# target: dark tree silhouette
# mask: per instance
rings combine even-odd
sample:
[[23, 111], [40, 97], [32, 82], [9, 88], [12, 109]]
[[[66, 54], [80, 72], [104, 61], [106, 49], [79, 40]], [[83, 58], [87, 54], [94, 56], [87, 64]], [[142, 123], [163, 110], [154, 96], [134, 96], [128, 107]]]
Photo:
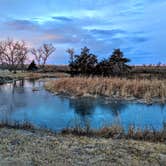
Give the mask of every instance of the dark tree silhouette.
[[109, 60], [105, 59], [104, 58], [101, 62], [100, 61], [96, 67], [96, 74], [99, 75], [106, 76], [110, 76], [112, 73], [112, 66], [110, 64]]
[[70, 57], [69, 64], [71, 76], [75, 76], [73, 75], [77, 72], [74, 70], [77, 70], [73, 68], [76, 67], [74, 63], [75, 53], [74, 49], [72, 48], [70, 48], [65, 51], [70, 55]]
[[65, 51], [70, 55], [70, 58], [69, 63], [73, 63], [74, 59], [75, 54], [74, 56], [75, 52], [73, 48], [70, 48]]
[[36, 65], [34, 59], [29, 66], [27, 70], [32, 71], [36, 71], [38, 69]]
[[76, 73], [81, 73], [83, 75], [93, 75], [95, 72], [98, 61], [97, 62], [97, 57], [93, 54], [90, 53], [90, 49], [86, 47], [85, 47], [81, 49], [81, 54], [79, 55], [75, 55], [75, 59], [74, 59], [73, 63], [70, 64], [70, 65], [75, 72], [76, 70]]
[[97, 75], [108, 76], [112, 75], [116, 76], [119, 75], [123, 75], [130, 71], [130, 69], [131, 67], [126, 64], [131, 61], [129, 59], [124, 57], [123, 54], [123, 52], [119, 49], [115, 49], [113, 53], [108, 59], [104, 59], [98, 63], [97, 57], [93, 54], [90, 53], [90, 49], [86, 47], [85, 47], [81, 49], [81, 54], [79, 55], [74, 55], [74, 49], [68, 49], [67, 51], [70, 55], [70, 59], [69, 64], [71, 75], [79, 74], [86, 75]]
[[130, 65], [129, 67], [126, 63], [130, 62], [130, 61], [129, 59], [124, 57], [123, 52], [119, 49], [115, 49], [112, 55], [109, 59], [110, 66], [112, 66], [112, 74], [115, 75], [119, 75], [124, 74], [130, 70]]

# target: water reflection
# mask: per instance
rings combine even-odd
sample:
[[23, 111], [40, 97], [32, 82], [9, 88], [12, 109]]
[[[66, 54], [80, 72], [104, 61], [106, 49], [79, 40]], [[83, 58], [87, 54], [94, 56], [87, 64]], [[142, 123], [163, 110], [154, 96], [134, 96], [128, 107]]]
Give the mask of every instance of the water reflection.
[[74, 113], [77, 115], [74, 117], [73, 124], [74, 125], [80, 126], [84, 127], [90, 124], [90, 123], [92, 116], [93, 115], [95, 110], [96, 104], [95, 100], [93, 100], [90, 98], [78, 98], [74, 99], [69, 99], [69, 108], [74, 110]]
[[27, 105], [26, 91], [25, 80], [21, 80], [17, 81], [16, 80], [11, 83], [10, 83], [0, 86], [0, 110], [4, 111], [5, 117], [10, 117], [12, 113], [16, 111], [21, 108], [25, 108]]
[[78, 98], [76, 99], [69, 99], [69, 106], [72, 110], [73, 108], [75, 112], [76, 113], [82, 117], [89, 116], [91, 116], [93, 114], [96, 104], [95, 100], [93, 100], [90, 98]]
[[127, 109], [127, 104], [128, 106], [127, 102], [121, 101], [103, 101], [100, 103], [100, 107], [104, 108], [105, 109], [110, 111], [114, 117], [118, 117], [121, 113], [123, 111], [126, 109]]
[[[21, 122], [26, 120], [33, 124], [41, 127], [46, 126], [51, 129], [56, 130], [60, 130], [66, 127], [73, 126], [73, 123], [69, 123], [75, 119], [77, 122], [80, 121], [82, 125], [85, 125], [88, 121], [92, 128], [96, 128], [105, 124], [110, 125], [113, 123], [119, 123], [125, 127], [131, 124], [144, 128], [145, 126], [150, 125], [156, 128], [161, 128], [164, 120], [166, 120], [166, 105], [154, 104], [149, 106], [144, 104], [132, 103], [121, 101], [114, 101], [106, 100], [102, 98], [92, 99], [94, 98], [83, 98], [71, 99], [59, 96], [55, 96], [48, 92], [43, 89], [44, 80], [37, 80], [39, 81], [31, 80], [30, 81], [24, 80], [20, 81], [15, 81], [10, 84], [0, 85], [0, 120], [7, 118], [11, 120], [15, 120]], [[31, 90], [35, 87], [39, 88], [40, 91], [35, 91]]]
[[[127, 103], [123, 101], [106, 101], [101, 98], [99, 98], [96, 100], [93, 98], [92, 98], [86, 97], [88, 98], [83, 98], [69, 99], [69, 107], [74, 110], [74, 111], [77, 115], [76, 118], [77, 122], [78, 120], [84, 124], [90, 123], [90, 122], [93, 117], [93, 116], [95, 113], [96, 108], [103, 109], [104, 111], [108, 111], [106, 112], [114, 117], [113, 118], [111, 122], [118, 124], [122, 123], [121, 122], [120, 119], [120, 115], [122, 111], [124, 111], [127, 107]], [[103, 125], [107, 123], [107, 122], [104, 121], [104, 117], [103, 120]]]

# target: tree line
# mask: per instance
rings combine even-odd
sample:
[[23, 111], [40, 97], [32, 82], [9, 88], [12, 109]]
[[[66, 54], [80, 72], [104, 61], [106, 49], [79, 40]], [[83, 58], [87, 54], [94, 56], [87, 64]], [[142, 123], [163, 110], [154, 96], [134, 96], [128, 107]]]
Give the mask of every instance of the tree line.
[[[70, 56], [69, 64], [70, 70], [71, 75], [100, 75], [104, 76], [115, 75], [121, 75], [129, 72], [130, 70], [130, 66], [126, 64], [130, 61], [129, 59], [124, 57], [123, 52], [119, 49], [115, 49], [110, 57], [107, 58], [100, 61], [98, 60], [97, 56], [91, 53], [89, 48], [85, 47], [83, 49], [82, 47], [80, 54], [75, 54], [75, 50], [72, 48], [67, 50], [67, 52]], [[15, 72], [19, 69], [17, 68], [25, 69], [25, 65], [26, 65], [29, 59], [29, 55], [33, 56], [34, 60], [29, 65], [28, 69], [33, 70], [33, 69], [42, 68], [45, 66], [50, 55], [54, 53], [56, 49], [53, 45], [54, 44], [44, 44], [38, 48], [33, 48], [29, 49], [29, 48], [25, 42], [26, 41], [17, 41], [9, 39], [5, 40], [0, 42], [0, 65], [5, 65], [8, 70]]]
[[70, 56], [69, 67], [70, 67], [70, 71], [72, 75], [79, 75], [77, 74], [86, 75], [100, 75], [104, 76], [117, 75], [122, 75], [126, 74], [130, 71], [131, 67], [126, 63], [130, 62], [130, 59], [124, 57], [123, 52], [119, 49], [115, 49], [110, 57], [106, 59], [104, 59], [100, 61], [97, 58], [97, 56], [91, 53], [90, 54], [90, 49], [86, 47], [85, 47], [81, 49], [81, 51], [80, 55], [75, 54], [75, 53], [74, 49], [68, 49], [67, 52]]
[[34, 62], [34, 59], [31, 64], [34, 64], [35, 66], [35, 61], [36, 61], [38, 65], [38, 66], [42, 67], [45, 66], [49, 56], [55, 51], [55, 47], [51, 44], [44, 44], [40, 47], [39, 48], [35, 48], [29, 49], [29, 48], [25, 42], [26, 41], [15, 41], [11, 39], [6, 39], [8, 40], [1, 41], [0, 44], [0, 65], [3, 66], [4, 66], [11, 71], [16, 72], [17, 69], [19, 68], [24, 69], [25, 67], [25, 65], [29, 59], [30, 52], [32, 56], [33, 55], [35, 60]]

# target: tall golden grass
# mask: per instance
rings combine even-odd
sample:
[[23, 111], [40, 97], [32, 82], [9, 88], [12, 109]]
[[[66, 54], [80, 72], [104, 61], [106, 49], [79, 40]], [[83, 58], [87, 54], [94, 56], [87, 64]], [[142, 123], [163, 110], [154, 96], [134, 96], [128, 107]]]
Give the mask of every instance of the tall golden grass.
[[61, 94], [64, 94], [78, 96], [84, 96], [88, 95], [99, 96], [107, 96], [115, 98], [120, 98], [125, 99], [130, 98], [143, 99], [147, 102], [151, 102], [153, 98], [154, 99], [159, 99], [163, 102], [165, 102], [166, 100], [166, 80], [159, 80], [155, 79], [151, 80], [145, 79], [133, 79], [121, 78], [117, 78], [91, 77], [73, 77], [68, 78], [64, 78], [47, 82], [45, 86], [47, 90]]

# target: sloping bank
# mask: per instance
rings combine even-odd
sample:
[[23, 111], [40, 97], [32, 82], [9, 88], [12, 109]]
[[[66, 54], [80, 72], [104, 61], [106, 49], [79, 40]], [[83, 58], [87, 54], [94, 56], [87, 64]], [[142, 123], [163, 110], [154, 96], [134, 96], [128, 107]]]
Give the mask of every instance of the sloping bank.
[[32, 132], [30, 131], [1, 128], [0, 131], [0, 165], [38, 165], [43, 166], [48, 165], [52, 166], [57, 165], [59, 166], [64, 165], [87, 165], [109, 165], [114, 166], [125, 165], [140, 166], [151, 166], [156, 165], [165, 166], [166, 162], [166, 144], [157, 144], [145, 142], [141, 141], [141, 142], [130, 140], [116, 140], [100, 138], [79, 137], [71, 135], [57, 135], [47, 132], [38, 131]]
[[151, 102], [162, 102], [162, 103], [166, 102], [166, 80], [159, 80], [155, 79], [151, 80], [145, 79], [137, 79], [115, 78], [92, 77], [86, 78], [88, 77], [76, 77], [70, 78], [72, 77], [68, 78], [63, 78], [58, 80], [50, 81], [46, 83], [45, 88], [53, 93], [62, 94], [73, 96], [101, 96], [110, 97], [114, 99], [136, 100], [141, 100], [148, 103]]

